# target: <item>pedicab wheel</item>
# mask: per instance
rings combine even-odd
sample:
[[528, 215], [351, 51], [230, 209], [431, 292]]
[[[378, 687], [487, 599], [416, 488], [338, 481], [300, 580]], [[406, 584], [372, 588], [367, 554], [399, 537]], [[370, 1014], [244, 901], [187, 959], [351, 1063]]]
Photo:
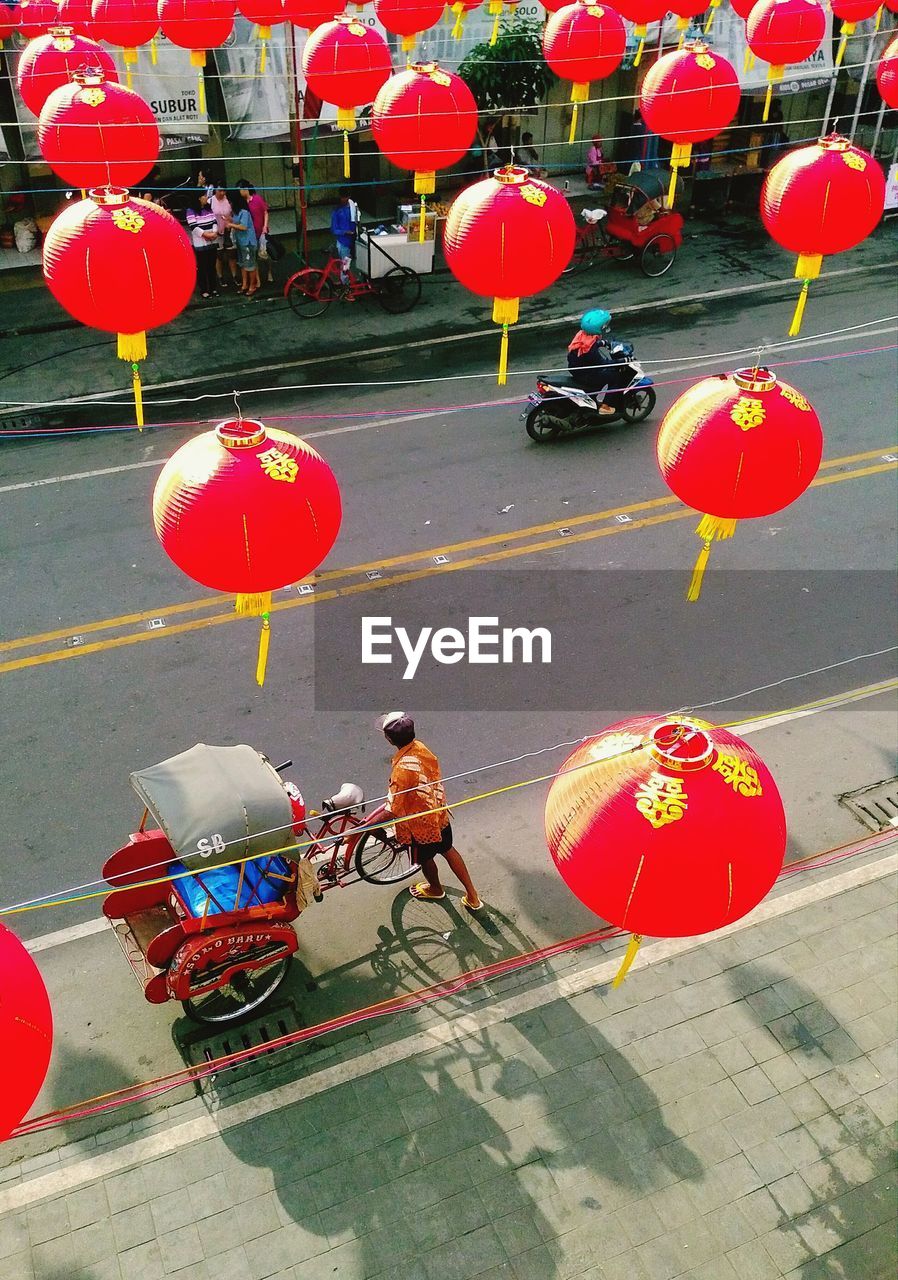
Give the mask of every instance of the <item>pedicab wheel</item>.
[[650, 415], [656, 404], [656, 393], [652, 387], [640, 387], [626, 395], [621, 406], [620, 413], [625, 421], [632, 424], [642, 422]]
[[640, 263], [643, 273], [648, 277], [658, 277], [666, 273], [674, 262], [677, 252], [676, 244], [672, 236], [662, 233], [651, 238], [643, 248]]
[[578, 235], [575, 244], [572, 254], [567, 266], [563, 270], [564, 275], [583, 270], [591, 266], [596, 259], [598, 248], [596, 237], [594, 233], [590, 235]]
[[536, 443], [544, 443], [555, 438], [560, 434], [561, 426], [557, 419], [550, 414], [543, 406], [536, 406], [527, 416], [525, 425], [528, 436]]
[[287, 283], [287, 299], [294, 313], [305, 318], [314, 318], [324, 314], [334, 297], [334, 290], [324, 271], [310, 268], [299, 272]]
[[417, 868], [417, 864], [412, 860], [409, 847], [402, 845], [383, 828], [376, 828], [365, 833], [359, 840], [354, 859], [355, 868], [361, 879], [370, 883], [383, 885], [397, 883], [409, 877]]
[[421, 298], [421, 277], [412, 269], [400, 266], [393, 268], [373, 283], [378, 303], [385, 311], [392, 314], [399, 314], [411, 310]]
[[290, 957], [282, 956], [265, 966], [250, 970], [242, 970], [235, 974], [227, 985], [183, 1002], [184, 1011], [196, 1022], [208, 1025], [230, 1024], [249, 1016], [274, 994], [287, 975]]

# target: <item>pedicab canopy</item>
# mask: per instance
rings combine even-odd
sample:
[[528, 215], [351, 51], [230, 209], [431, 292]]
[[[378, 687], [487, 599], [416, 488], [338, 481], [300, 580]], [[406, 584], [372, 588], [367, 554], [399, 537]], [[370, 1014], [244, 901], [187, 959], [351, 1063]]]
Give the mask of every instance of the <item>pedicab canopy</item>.
[[248, 745], [221, 747], [199, 744], [154, 766], [130, 774], [132, 786], [166, 836], [176, 854], [191, 872], [272, 853], [291, 841], [293, 817], [289, 796], [275, 769], [264, 756]]

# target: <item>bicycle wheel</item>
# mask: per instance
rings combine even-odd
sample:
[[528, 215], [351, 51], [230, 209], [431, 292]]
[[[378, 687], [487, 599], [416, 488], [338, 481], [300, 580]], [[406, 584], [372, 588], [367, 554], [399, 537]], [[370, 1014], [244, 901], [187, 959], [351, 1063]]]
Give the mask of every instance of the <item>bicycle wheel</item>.
[[387, 272], [384, 276], [372, 282], [377, 300], [382, 308], [388, 313], [397, 314], [406, 312], [413, 308], [421, 298], [421, 280], [417, 272], [407, 267], [396, 267]]
[[323, 315], [334, 297], [333, 286], [325, 271], [317, 269], [307, 269], [296, 274], [290, 282], [287, 293], [287, 299], [294, 313], [302, 317], [313, 318]]
[[591, 228], [588, 233], [578, 233], [571, 258], [563, 273], [567, 274], [586, 269], [594, 263], [597, 251], [596, 234]]
[[675, 260], [677, 249], [675, 242], [671, 236], [663, 233], [651, 238], [646, 244], [643, 249], [640, 261], [641, 269], [646, 276], [651, 278], [658, 277], [667, 272]]
[[374, 884], [392, 884], [403, 880], [415, 872], [417, 865], [411, 858], [409, 847], [401, 845], [382, 828], [376, 828], [364, 834], [360, 839], [355, 853], [354, 864], [361, 879]]
[[278, 958], [268, 965], [252, 970], [243, 970], [235, 974], [227, 985], [183, 1002], [184, 1011], [195, 1021], [204, 1024], [229, 1024], [249, 1016], [263, 1004], [280, 986], [288, 972], [290, 956]]

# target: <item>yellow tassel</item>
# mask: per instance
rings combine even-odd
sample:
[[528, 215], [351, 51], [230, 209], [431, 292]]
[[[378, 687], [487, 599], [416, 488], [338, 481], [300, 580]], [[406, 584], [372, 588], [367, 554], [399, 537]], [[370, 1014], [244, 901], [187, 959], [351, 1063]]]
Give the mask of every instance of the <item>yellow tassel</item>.
[[667, 196], [667, 204], [670, 209], [673, 209], [675, 200], [677, 179], [677, 169], [672, 166], [669, 186]]
[[743, 71], [746, 72], [753, 66], [755, 60], [752, 51], [749, 47], [746, 47], [743, 64]]
[[135, 412], [136, 420], [139, 432], [142, 432], [144, 425], [144, 416], [142, 394], [142, 387], [139, 369], [139, 363], [132, 363], [132, 385], [135, 407]]
[[645, 38], [644, 36], [640, 36], [639, 42], [633, 64], [634, 68], [640, 65], [644, 48]]
[[422, 195], [433, 194], [435, 191], [435, 171], [415, 171], [414, 178], [414, 190], [416, 194]]
[[762, 116], [762, 122], [766, 123], [768, 121], [772, 97], [773, 83], [768, 83]]
[[881, 5], [877, 12], [873, 35], [878, 34], [882, 19], [884, 6]]
[[206, 51], [203, 49], [190, 50], [190, 64], [195, 67], [205, 67], [206, 63]]
[[123, 49], [123, 58], [125, 65], [136, 65], [138, 61], [138, 52], [136, 47], [127, 47]]
[[345, 178], [350, 178], [350, 154], [349, 133], [344, 130], [343, 137], [343, 169]]
[[158, 54], [155, 36], [150, 42], [151, 64], [156, 67], [158, 61]]
[[497, 382], [499, 386], [507, 385], [508, 351], [509, 340], [508, 335], [508, 325], [503, 323], [502, 330], [502, 335], [500, 345], [500, 351]]
[[204, 76], [202, 70], [200, 70], [197, 77], [199, 113], [204, 116], [207, 114], [206, 100], [204, 82]]
[[809, 290], [809, 280], [805, 279], [796, 304], [796, 305], [788, 332], [788, 336], [792, 337], [797, 336], [800, 332]]
[[728, 539], [734, 536], [737, 525], [736, 519], [717, 517], [705, 514], [696, 529], [697, 536], [708, 541], [719, 541]]
[[516, 323], [519, 317], [519, 298], [512, 298], [508, 299], [496, 297], [493, 303], [492, 319], [495, 324], [506, 325]]
[[795, 278], [805, 280], [815, 279], [819, 276], [822, 265], [822, 254], [799, 254], [794, 272]]
[[126, 69], [126, 86], [129, 90], [133, 88], [133, 79], [132, 72], [129, 65]]
[[85, 188], [81, 188], [81, 196], [82, 200], [87, 198], [87, 191]]
[[837, 69], [841, 66], [847, 44], [847, 37], [843, 25], [842, 33], [836, 56], [834, 63], [834, 67]]
[[260, 25], [258, 28], [258, 34], [261, 41], [265, 42], [270, 40], [272, 32], [270, 25]]
[[464, 28], [464, 11], [462, 8], [457, 14], [456, 19], [451, 31], [451, 38], [459, 41], [462, 37]]
[[260, 75], [265, 73], [267, 64], [267, 41], [263, 38], [261, 45], [261, 49], [259, 71]]
[[419, 220], [419, 231], [418, 242], [423, 244], [425, 240], [426, 220], [426, 197], [422, 192], [420, 201]]
[[236, 598], [235, 611], [241, 616], [264, 616], [271, 610], [271, 592], [262, 592], [258, 593], [239, 593]]
[[260, 687], [264, 686], [270, 641], [270, 628], [269, 615], [265, 612], [262, 619], [262, 625], [259, 642], [256, 673], [256, 682]]
[[642, 941], [642, 935], [632, 934], [623, 961], [615, 977], [612, 982], [612, 988], [618, 988], [623, 982], [626, 977], [629, 970], [632, 965]]
[[337, 128], [344, 131], [350, 131], [354, 129], [355, 125], [355, 112], [354, 108], [345, 108], [339, 107], [337, 111], [337, 118], [336, 120]]
[[494, 46], [497, 42], [500, 18], [498, 14], [494, 19], [490, 37], [488, 43], [490, 47]]
[[578, 106], [575, 102], [572, 108], [572, 112], [569, 136], [569, 144], [573, 144], [576, 139], [576, 134], [578, 118]]
[[685, 40], [685, 32], [680, 35], [678, 42], [677, 48], [679, 51], [683, 47]]
[[709, 538], [704, 543], [698, 555], [687, 592], [687, 602], [696, 602], [699, 598], [703, 579], [710, 555], [711, 543]]
[[121, 333], [117, 334], [117, 354], [119, 359], [132, 363], [146, 359], [147, 354], [146, 341], [146, 335], [143, 330], [133, 334]]
[[414, 35], [403, 36], [401, 42], [401, 47], [402, 51], [408, 53], [414, 49], [416, 41], [416, 36]]

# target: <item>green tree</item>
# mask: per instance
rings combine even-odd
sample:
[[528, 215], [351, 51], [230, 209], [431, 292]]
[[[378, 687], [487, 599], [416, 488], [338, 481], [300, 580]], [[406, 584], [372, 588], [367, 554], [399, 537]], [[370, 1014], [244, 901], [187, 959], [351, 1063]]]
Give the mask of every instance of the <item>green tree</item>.
[[470, 88], [481, 111], [511, 113], [532, 111], [542, 103], [555, 78], [545, 63], [542, 47], [542, 23], [515, 17], [511, 24], [503, 29], [492, 47], [486, 42], [476, 45], [463, 60], [457, 71]]

